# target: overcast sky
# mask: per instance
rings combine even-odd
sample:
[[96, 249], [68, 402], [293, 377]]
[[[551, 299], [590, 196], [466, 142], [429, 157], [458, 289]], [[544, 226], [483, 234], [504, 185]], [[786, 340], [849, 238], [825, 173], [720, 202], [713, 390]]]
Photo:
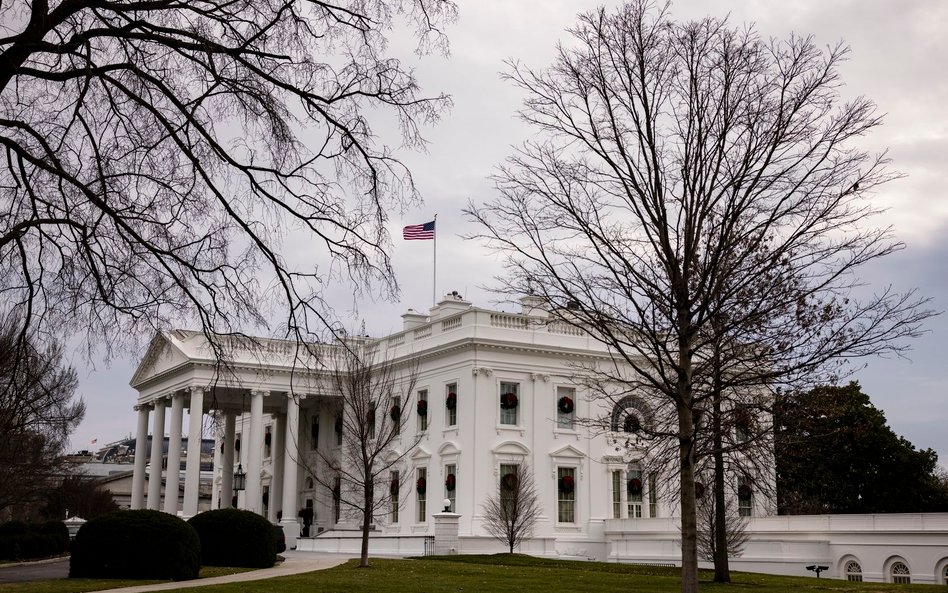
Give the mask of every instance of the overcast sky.
[[[416, 64], [423, 89], [452, 94], [455, 106], [441, 124], [426, 133], [430, 143], [427, 154], [406, 154], [425, 199], [424, 206], [392, 219], [393, 261], [402, 292], [398, 303], [363, 302], [355, 314], [351, 294], [329, 295], [347, 327], [356, 327], [364, 319], [368, 333], [378, 336], [400, 330], [400, 317], [409, 307], [425, 311], [432, 303], [432, 241], [401, 241], [401, 226], [425, 222], [438, 213], [438, 294], [456, 290], [479, 307], [495, 306], [495, 298], [488, 290], [494, 276], [500, 272], [496, 259], [476, 244], [459, 237], [474, 230], [460, 212], [469, 199], [479, 203], [496, 195], [486, 177], [531, 132], [513, 116], [523, 97], [499, 76], [508, 58], [541, 68], [551, 61], [556, 41], [567, 38], [563, 30], [575, 23], [575, 15], [603, 3], [579, 0], [460, 0], [460, 19], [448, 31], [451, 42], [450, 57], [429, 56]], [[873, 286], [918, 287], [938, 311], [948, 309], [948, 281], [945, 274], [948, 251], [948, 115], [948, 34], [948, 3], [937, 0], [691, 0], [674, 2], [671, 13], [679, 20], [728, 15], [733, 24], [753, 23], [763, 36], [813, 35], [821, 45], [845, 41], [853, 51], [842, 69], [845, 95], [871, 97], [885, 115], [885, 125], [866, 140], [870, 149], [889, 149], [894, 167], [907, 176], [882, 188], [875, 198], [890, 209], [877, 224], [892, 224], [906, 249], [866, 269], [863, 275]], [[948, 390], [942, 344], [948, 341], [948, 316], [943, 315], [927, 323], [928, 334], [916, 341], [906, 359], [870, 360], [855, 375], [876, 406], [884, 410], [891, 426], [919, 447], [933, 447], [948, 467]], [[128, 385], [140, 352], [127, 359], [81, 371], [81, 394], [89, 406], [86, 418], [72, 438], [72, 449], [92, 448], [93, 438], [100, 444], [127, 436], [135, 431], [134, 392]]]

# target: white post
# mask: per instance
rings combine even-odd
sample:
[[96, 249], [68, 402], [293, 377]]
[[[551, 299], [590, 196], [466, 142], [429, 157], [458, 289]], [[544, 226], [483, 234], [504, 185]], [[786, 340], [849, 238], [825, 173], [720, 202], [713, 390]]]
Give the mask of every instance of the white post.
[[166, 405], [163, 398], [156, 400], [155, 405], [152, 430], [152, 439], [147, 499], [147, 509], [157, 510], [161, 509], [161, 491], [165, 411]]
[[138, 414], [138, 420], [136, 440], [136, 445], [131, 504], [131, 509], [142, 509], [144, 506], [146, 461], [147, 453], [147, 441], [149, 406], [142, 404], [134, 407]]
[[189, 413], [189, 427], [183, 508], [183, 516], [188, 517], [196, 515], [198, 511], [200, 472], [202, 440], [203, 414], [203, 403], [204, 387], [191, 387], [190, 391], [191, 395]]
[[277, 516], [282, 504], [282, 486], [285, 461], [285, 447], [281, 441], [285, 442], [286, 418], [284, 414], [277, 414], [275, 420], [271, 443], [273, 474], [270, 486], [268, 514], [268, 518], [273, 524], [278, 522]]
[[224, 418], [224, 446], [223, 457], [221, 465], [222, 475], [221, 488], [222, 508], [230, 508], [236, 506], [232, 504], [233, 492], [234, 457], [236, 415], [233, 411], [226, 411]]
[[251, 393], [250, 415], [251, 413], [250, 436], [241, 443], [242, 447], [248, 454], [248, 464], [246, 480], [246, 508], [260, 515], [262, 509], [262, 492], [261, 483], [263, 440], [263, 427], [262, 423], [263, 409], [263, 399], [268, 392], [254, 389]]
[[295, 548], [300, 531], [297, 515], [298, 483], [299, 431], [299, 397], [291, 393], [287, 396], [287, 410], [285, 422], [284, 441], [284, 454], [285, 458], [283, 472], [282, 497], [282, 515], [281, 524], [284, 528], [288, 549]]
[[176, 515], [179, 509], [179, 494], [182, 425], [183, 419], [183, 393], [173, 393], [171, 399], [172, 403], [171, 411], [165, 491], [164, 512]]

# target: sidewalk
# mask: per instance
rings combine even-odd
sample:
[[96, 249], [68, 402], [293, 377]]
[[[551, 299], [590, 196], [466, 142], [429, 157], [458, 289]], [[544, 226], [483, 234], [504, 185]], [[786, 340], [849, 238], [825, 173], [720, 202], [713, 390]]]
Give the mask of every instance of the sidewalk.
[[308, 552], [287, 551], [281, 554], [285, 558], [284, 562], [274, 567], [212, 578], [134, 586], [107, 590], [110, 593], [140, 593], [190, 588], [229, 583], [253, 581], [298, 574], [331, 568], [342, 564], [348, 560], [358, 556], [339, 554], [323, 554]]

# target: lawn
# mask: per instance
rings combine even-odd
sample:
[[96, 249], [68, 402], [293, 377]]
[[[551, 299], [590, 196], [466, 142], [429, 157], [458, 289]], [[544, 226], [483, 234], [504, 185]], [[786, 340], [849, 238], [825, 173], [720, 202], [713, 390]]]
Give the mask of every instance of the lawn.
[[[94, 591], [164, 582], [159, 580], [100, 579], [67, 579], [51, 580], [21, 583], [6, 583], [0, 584], [0, 593], [84, 593]], [[207, 578], [232, 574], [249, 570], [244, 568], [214, 567], [202, 567], [198, 578]]]
[[[328, 570], [266, 580], [182, 589], [194, 593], [320, 593], [457, 593], [548, 593], [555, 591], [610, 592], [678, 592], [678, 569], [618, 564], [571, 561], [500, 555], [496, 556], [458, 556], [403, 560], [373, 559], [370, 569], [356, 569], [356, 560]], [[849, 582], [827, 579], [770, 576], [751, 573], [733, 573], [734, 582], [728, 585], [718, 585], [711, 582], [711, 572], [701, 572], [701, 591], [748, 593], [784, 593], [788, 591], [811, 593], [856, 591], [861, 593], [907, 591], [925, 591], [932, 593], [939, 589], [930, 585], [898, 585]], [[21, 584], [13, 586], [18, 593], [79, 593], [93, 590], [76, 581], [73, 587], [66, 586], [75, 581], [63, 580], [32, 584], [39, 588], [30, 588]], [[106, 581], [109, 587], [127, 586], [127, 582]], [[12, 590], [0, 585], [0, 592]]]

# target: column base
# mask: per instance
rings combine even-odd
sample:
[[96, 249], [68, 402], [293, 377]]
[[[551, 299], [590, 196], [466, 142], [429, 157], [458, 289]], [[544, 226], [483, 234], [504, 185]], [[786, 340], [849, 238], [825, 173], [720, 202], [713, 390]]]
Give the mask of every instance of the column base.
[[285, 536], [287, 549], [297, 549], [297, 541], [300, 536], [300, 526], [297, 520], [293, 519], [285, 519], [280, 521], [280, 524], [283, 528]]

